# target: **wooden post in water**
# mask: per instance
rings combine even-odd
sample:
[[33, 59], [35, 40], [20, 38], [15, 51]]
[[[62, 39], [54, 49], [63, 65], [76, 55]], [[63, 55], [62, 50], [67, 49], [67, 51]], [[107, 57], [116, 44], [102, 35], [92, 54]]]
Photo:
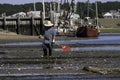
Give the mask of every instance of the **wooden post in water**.
[[16, 24], [17, 24], [16, 33], [19, 34], [20, 34], [20, 17], [17, 17]]
[[45, 9], [45, 5], [44, 0], [42, 0], [43, 10], [41, 13], [41, 17], [40, 24], [40, 34], [43, 34], [44, 32], [44, 26], [43, 26], [45, 18], [45, 12], [46, 14]]
[[33, 37], [34, 33], [34, 17], [32, 16], [30, 20], [30, 33]]
[[41, 11], [40, 16], [41, 16], [40, 21], [40, 34], [43, 34], [43, 16], [42, 18], [43, 13]]
[[3, 30], [6, 30], [6, 17], [3, 17]]

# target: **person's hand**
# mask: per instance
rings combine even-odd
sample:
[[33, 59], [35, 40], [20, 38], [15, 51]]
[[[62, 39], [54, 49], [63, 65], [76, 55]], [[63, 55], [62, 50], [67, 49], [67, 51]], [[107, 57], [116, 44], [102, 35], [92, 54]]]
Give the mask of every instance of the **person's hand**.
[[44, 36], [40, 35], [39, 34], [39, 39], [44, 39]]

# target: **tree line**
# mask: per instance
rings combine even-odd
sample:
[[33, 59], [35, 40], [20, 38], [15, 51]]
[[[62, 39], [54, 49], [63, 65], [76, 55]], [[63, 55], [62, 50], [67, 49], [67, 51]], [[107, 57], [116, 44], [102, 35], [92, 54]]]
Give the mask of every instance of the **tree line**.
[[[0, 4], [0, 14], [1, 16], [4, 12], [6, 15], [7, 16], [12, 15], [12, 14], [20, 12], [25, 12], [27, 13], [28, 11], [32, 11], [34, 10], [33, 3], [31, 3], [27, 4], [16, 5], [8, 4]], [[120, 2], [116, 1], [112, 2], [107, 2], [103, 3], [101, 2], [97, 2], [98, 6], [98, 15], [101, 19], [103, 14], [103, 13], [108, 12], [111, 10], [116, 10], [120, 9]], [[86, 17], [88, 13], [87, 10], [88, 10], [88, 6], [87, 3], [82, 2], [78, 2], [77, 5], [76, 13], [80, 15], [82, 17]], [[95, 17], [95, 3], [89, 3], [89, 16], [93, 18]], [[43, 3], [39, 2], [37, 3], [36, 4], [36, 10], [38, 11], [42, 11], [43, 7], [42, 9], [42, 4]], [[66, 9], [64, 8], [69, 9], [69, 6], [71, 5], [64, 3], [66, 4], [61, 4], [61, 9]], [[49, 4], [51, 3], [46, 2], [45, 5], [46, 10], [50, 11], [48, 10], [50, 10]]]

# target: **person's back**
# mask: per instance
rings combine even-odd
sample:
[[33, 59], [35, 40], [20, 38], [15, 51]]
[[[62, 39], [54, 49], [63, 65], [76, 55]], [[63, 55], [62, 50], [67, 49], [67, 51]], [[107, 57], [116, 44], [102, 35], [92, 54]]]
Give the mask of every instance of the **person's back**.
[[53, 41], [53, 37], [55, 36], [55, 28], [53, 27], [49, 27], [51, 28], [45, 28], [44, 37], [44, 41], [45, 43], [49, 43]]

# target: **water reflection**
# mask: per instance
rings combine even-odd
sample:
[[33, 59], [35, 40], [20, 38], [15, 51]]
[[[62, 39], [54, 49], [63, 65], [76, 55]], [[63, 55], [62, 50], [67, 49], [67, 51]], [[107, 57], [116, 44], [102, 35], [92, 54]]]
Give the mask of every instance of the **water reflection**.
[[[71, 51], [120, 51], [120, 46], [96, 46], [98, 47], [95, 46], [93, 47], [79, 47], [71, 48]], [[62, 51], [62, 49], [58, 48], [53, 50], [57, 51]]]

